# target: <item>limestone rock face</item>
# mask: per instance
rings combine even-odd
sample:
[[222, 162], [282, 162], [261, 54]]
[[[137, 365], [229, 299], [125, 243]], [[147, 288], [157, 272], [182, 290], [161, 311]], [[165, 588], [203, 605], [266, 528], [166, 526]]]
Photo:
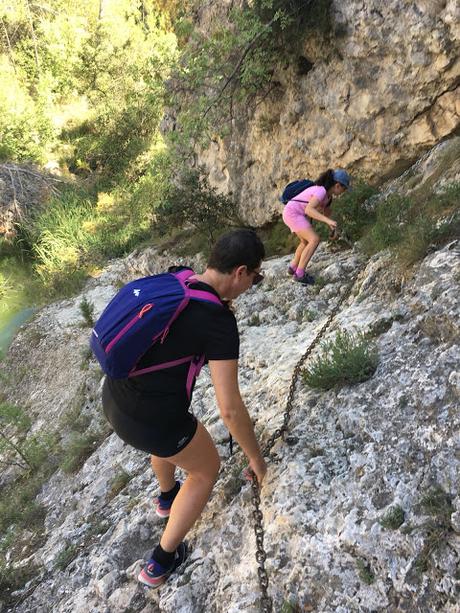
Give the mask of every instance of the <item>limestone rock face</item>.
[[[301, 287], [285, 275], [289, 257], [273, 259], [265, 263], [265, 287], [252, 290], [235, 302], [241, 337], [241, 389], [262, 442], [281, 424], [294, 365], [314, 338], [354, 276], [358, 280], [324, 338], [331, 339], [338, 329], [366, 331], [378, 346], [380, 362], [374, 377], [363, 383], [321, 393], [297, 382], [287, 441], [278, 440], [261, 495], [271, 596], [277, 612], [290, 600], [306, 610], [326, 612], [363, 610], [456, 612], [457, 567], [460, 557], [458, 545], [460, 466], [456, 450], [458, 444], [460, 383], [460, 303], [457, 284], [460, 277], [460, 243], [456, 241], [424, 259], [412, 278], [396, 290], [387, 254], [365, 261], [351, 250], [336, 254], [321, 246], [312, 269], [325, 280], [321, 289]], [[56, 471], [37, 498], [46, 507], [45, 538], [24, 563], [42, 569], [32, 583], [17, 593], [16, 612], [47, 611], [51, 601], [56, 613], [124, 612], [198, 613], [204, 611], [257, 613], [260, 604], [250, 488], [240, 473], [245, 464], [240, 452], [229, 458], [227, 433], [219, 418], [209, 375], [205, 369], [194, 391], [194, 412], [210, 431], [224, 463], [211, 500], [189, 537], [192, 552], [183, 569], [158, 592], [148, 592], [135, 581], [143, 559], [161, 535], [163, 523], [153, 513], [152, 498], [158, 490], [147, 456], [123, 444], [115, 434], [109, 434], [75, 475]], [[38, 420], [54, 423], [63, 411], [77, 401], [96, 424], [103, 420], [100, 402], [101, 374], [93, 361], [83, 371], [77, 357], [87, 341], [77, 313], [78, 299], [48, 307], [17, 336], [6, 366], [12, 369], [20, 356], [25, 373], [9, 393], [10, 400], [30, 404]], [[426, 568], [420, 569], [417, 562], [433, 544], [426, 526], [432, 519], [420, 502], [435, 488], [441, 489], [451, 499], [450, 518], [430, 551]], [[114, 291], [113, 280], [140, 273], [131, 269], [140, 259], [134, 258], [107, 271], [97, 287], [84, 291], [89, 300], [100, 296], [97, 311]], [[120, 493], [113, 493], [112, 482], [121, 469], [130, 476]], [[388, 527], [383, 520], [397, 507], [402, 515], [402, 525]], [[65, 362], [66, 384], [48, 369], [48, 365]], [[69, 548], [74, 557], [64, 570], [58, 562]], [[157, 253], [144, 253], [154, 271]], [[38, 345], [30, 345], [30, 334], [42, 337]]]
[[[207, 166], [212, 184], [223, 192], [233, 192], [247, 220], [257, 225], [281, 213], [277, 198], [285, 184], [296, 178], [315, 177], [328, 167], [342, 167], [375, 183], [398, 175], [425, 151], [458, 128], [460, 113], [459, 73], [460, 8], [456, 0], [418, 0], [412, 3], [398, 0], [359, 2], [346, 0], [333, 2], [331, 42], [327, 43], [317, 35], [307, 36], [299, 65], [277, 70], [275, 78], [279, 85], [265, 102], [261, 103], [249, 118], [242, 109], [233, 127], [232, 135], [224, 140], [217, 139], [199, 160]], [[210, 16], [204, 7], [201, 17], [209, 27]]]
[[[276, 440], [261, 493], [266, 561], [273, 612], [288, 610], [289, 601], [300, 610], [325, 613], [378, 612], [458, 612], [460, 503], [459, 411], [460, 389], [460, 240], [456, 238], [401, 275], [386, 251], [367, 259], [355, 249], [339, 251], [320, 244], [310, 269], [319, 281], [305, 288], [287, 276], [288, 257], [277, 257], [264, 262], [265, 283], [239, 297], [234, 303], [241, 339], [239, 383], [262, 445], [282, 423], [294, 368], [333, 311], [334, 317], [322, 340], [332, 340], [339, 330], [363, 332], [377, 348], [379, 360], [374, 376], [360, 383], [321, 391], [307, 386], [300, 375], [295, 388], [286, 438]], [[88, 428], [103, 433], [78, 470], [68, 474], [59, 467], [42, 487], [36, 500], [45, 507], [44, 533], [38, 542], [31, 529], [19, 533], [15, 542], [2, 542], [9, 574], [33, 569], [29, 582], [16, 591], [1, 611], [52, 613], [203, 613], [257, 613], [260, 609], [251, 488], [241, 475], [246, 463], [240, 451], [229, 457], [228, 434], [219, 415], [209, 374], [205, 367], [194, 390], [193, 411], [210, 432], [223, 461], [220, 476], [203, 514], [188, 535], [191, 553], [183, 567], [156, 593], [143, 588], [136, 580], [139, 568], [161, 536], [164, 524], [154, 513], [152, 498], [159, 492], [146, 455], [124, 444], [107, 426], [101, 406], [102, 371], [87, 354], [89, 328], [83, 328], [79, 305], [83, 297], [94, 304], [96, 317], [120, 284], [141, 275], [156, 273], [172, 264], [170, 255], [151, 249], [111, 263], [99, 278], [90, 280], [81, 295], [43, 308], [19, 331], [0, 370], [0, 398], [26, 407], [34, 423], [31, 434], [57, 429], [65, 447], [74, 420], [86, 417]], [[414, 183], [443, 187], [441, 159], [453, 159], [457, 141], [440, 144], [387, 189], [410, 190]], [[204, 261], [199, 257], [180, 262], [202, 269]], [[15, 476], [2, 471], [0, 485]], [[455, 178], [458, 169], [452, 161], [449, 178]]]

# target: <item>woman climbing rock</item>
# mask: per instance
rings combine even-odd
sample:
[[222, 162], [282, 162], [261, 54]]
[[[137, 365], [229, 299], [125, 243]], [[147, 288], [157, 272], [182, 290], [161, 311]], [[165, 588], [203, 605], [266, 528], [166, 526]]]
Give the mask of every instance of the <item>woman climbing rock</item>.
[[336, 232], [337, 224], [331, 217], [331, 205], [333, 198], [338, 197], [350, 187], [350, 177], [344, 169], [329, 169], [316, 180], [314, 184], [294, 196], [285, 206], [283, 213], [283, 220], [290, 230], [297, 235], [300, 241], [288, 270], [295, 280], [305, 285], [314, 284], [314, 278], [306, 272], [306, 268], [320, 242], [320, 238], [313, 228], [310, 220], [314, 219], [328, 225], [332, 232]]

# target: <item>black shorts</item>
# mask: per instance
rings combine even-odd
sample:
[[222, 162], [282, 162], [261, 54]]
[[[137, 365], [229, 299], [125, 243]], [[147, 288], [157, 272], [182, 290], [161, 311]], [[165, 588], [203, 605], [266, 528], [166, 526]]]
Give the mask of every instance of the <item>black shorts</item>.
[[193, 414], [186, 409], [178, 407], [176, 403], [169, 401], [162, 403], [157, 399], [153, 399], [147, 395], [134, 390], [119, 397], [110, 388], [110, 380], [106, 378], [103, 388], [102, 399], [104, 412], [108, 420], [119, 437], [128, 444], [138, 449], [159, 457], [169, 457], [176, 454], [186, 447], [193, 437], [196, 431], [198, 423]]

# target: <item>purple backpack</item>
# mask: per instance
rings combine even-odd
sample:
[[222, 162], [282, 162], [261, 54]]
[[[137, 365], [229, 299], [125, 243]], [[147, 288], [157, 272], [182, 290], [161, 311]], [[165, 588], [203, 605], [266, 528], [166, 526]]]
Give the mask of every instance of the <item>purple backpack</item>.
[[190, 299], [211, 302], [222, 306], [220, 298], [208, 291], [189, 289], [188, 282], [195, 273], [190, 269], [184, 269], [179, 272], [159, 274], [138, 279], [127, 284], [117, 293], [104, 310], [95, 325], [91, 336], [90, 345], [104, 372], [115, 380], [136, 376], [189, 362], [190, 366], [187, 379], [187, 392], [190, 398], [192, 386], [205, 360], [205, 356], [186, 356], [173, 361], [159, 364], [143, 369], [137, 370], [136, 365], [149, 348], [157, 341], [163, 342], [171, 325], [188, 304]]

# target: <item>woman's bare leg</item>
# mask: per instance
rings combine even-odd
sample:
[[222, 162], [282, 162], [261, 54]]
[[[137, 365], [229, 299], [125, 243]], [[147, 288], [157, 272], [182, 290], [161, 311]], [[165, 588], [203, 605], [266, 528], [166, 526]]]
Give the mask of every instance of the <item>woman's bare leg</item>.
[[[202, 424], [198, 421], [198, 428], [191, 442], [179, 453], [168, 458], [160, 458], [161, 462], [152, 462], [155, 472], [157, 464], [163, 472], [162, 478], [168, 476], [163, 463], [170, 463], [174, 475], [174, 468], [178, 466], [186, 470], [188, 474], [186, 479], [175, 498], [171, 508], [168, 522], [160, 541], [160, 545], [164, 551], [173, 552], [178, 546], [200, 515], [209, 498], [220, 467], [220, 460], [215, 446], [209, 434]], [[174, 485], [173, 479], [170, 490]]]
[[291, 268], [295, 271], [295, 270], [299, 265], [300, 260], [302, 253], [304, 249], [307, 244], [306, 241], [299, 237], [300, 238], [300, 242], [295, 252], [294, 257], [290, 264]]
[[151, 455], [151, 465], [154, 472], [157, 478], [162, 492], [168, 492], [174, 487], [175, 483], [175, 466], [168, 461], [163, 458]]
[[314, 231], [311, 227], [300, 231], [296, 233], [300, 240], [306, 243], [302, 251], [299, 262], [298, 268], [305, 269], [319, 244], [321, 239]]

